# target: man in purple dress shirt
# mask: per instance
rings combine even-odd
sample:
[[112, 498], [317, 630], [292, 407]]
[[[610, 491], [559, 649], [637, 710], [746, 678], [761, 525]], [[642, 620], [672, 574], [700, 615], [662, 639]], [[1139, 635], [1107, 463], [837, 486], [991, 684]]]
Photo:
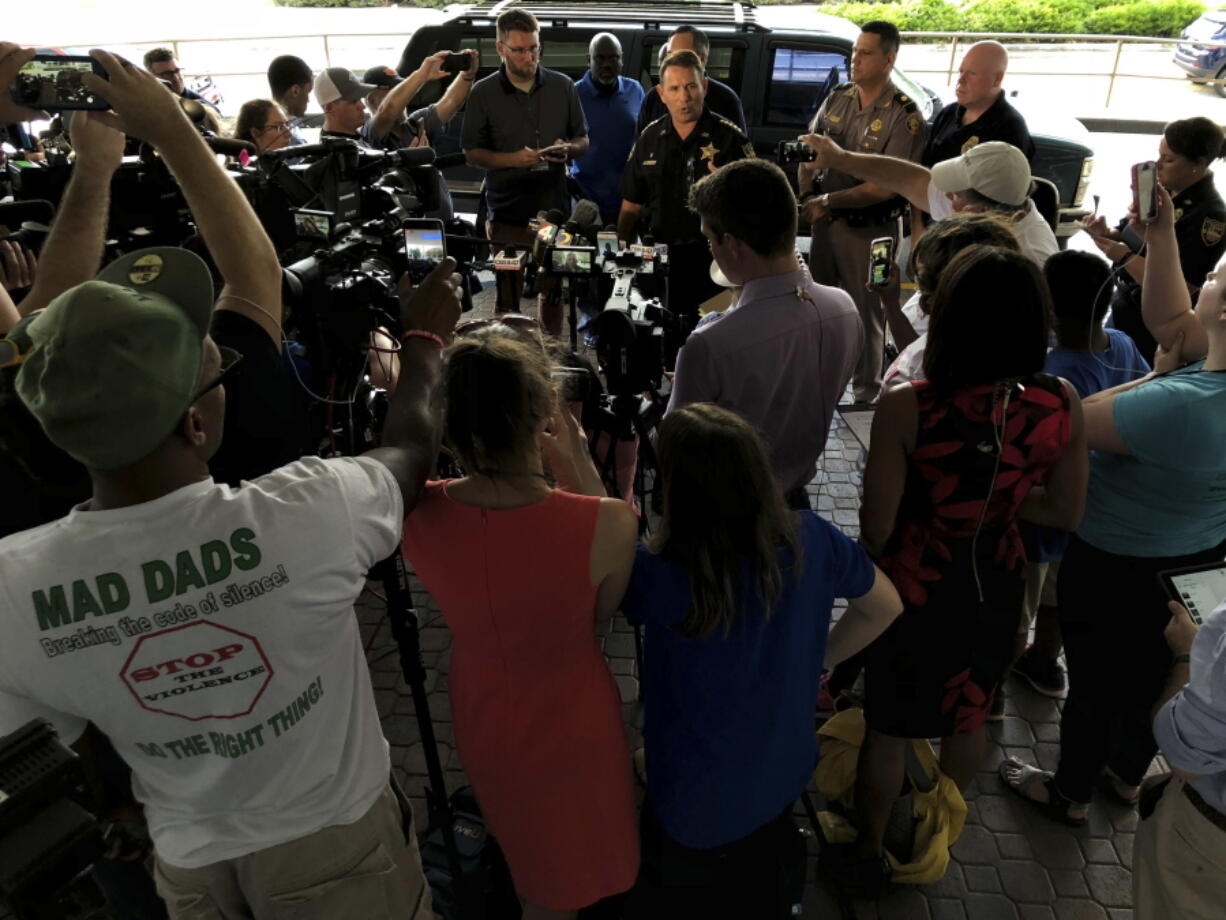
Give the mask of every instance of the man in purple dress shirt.
[[732, 284], [742, 289], [735, 307], [706, 319], [690, 336], [678, 355], [669, 411], [687, 403], [711, 402], [743, 415], [766, 440], [779, 484], [793, 507], [809, 508], [805, 490], [825, 443], [835, 407], [853, 372], [863, 344], [863, 327], [853, 301], [845, 291], [814, 283], [796, 253], [797, 206], [784, 172], [766, 160], [748, 159], [730, 163], [696, 184], [690, 192], [690, 206], [701, 218], [701, 230], [720, 269]]

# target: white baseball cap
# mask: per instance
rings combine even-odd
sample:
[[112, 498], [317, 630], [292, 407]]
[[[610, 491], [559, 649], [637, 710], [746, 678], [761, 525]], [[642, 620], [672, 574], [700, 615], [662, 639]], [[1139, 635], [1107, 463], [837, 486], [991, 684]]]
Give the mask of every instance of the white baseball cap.
[[318, 105], [322, 108], [332, 102], [342, 99], [349, 102], [354, 102], [368, 95], [379, 87], [359, 81], [350, 70], [340, 67], [330, 67], [320, 72], [314, 82], [314, 93]]
[[983, 196], [1005, 205], [1022, 205], [1026, 200], [1032, 183], [1030, 165], [1021, 150], [1005, 142], [993, 141], [977, 144], [959, 157], [935, 164], [931, 170], [931, 182], [942, 193], [952, 193], [971, 189]]

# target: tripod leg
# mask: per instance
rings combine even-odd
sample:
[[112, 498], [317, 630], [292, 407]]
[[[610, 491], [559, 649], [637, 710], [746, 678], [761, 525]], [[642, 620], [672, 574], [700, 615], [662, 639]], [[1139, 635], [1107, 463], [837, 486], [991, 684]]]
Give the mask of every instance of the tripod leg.
[[481, 917], [479, 894], [471, 890], [471, 884], [462, 869], [455, 837], [454, 820], [438, 749], [425, 686], [426, 671], [421, 657], [419, 619], [414, 608], [401, 549], [397, 547], [393, 554], [376, 565], [371, 571], [382, 581], [387, 597], [387, 613], [392, 635], [397, 644], [402, 673], [411, 692], [429, 780], [429, 787], [426, 791], [429, 826], [440, 828], [450, 870], [456, 884], [461, 918]]

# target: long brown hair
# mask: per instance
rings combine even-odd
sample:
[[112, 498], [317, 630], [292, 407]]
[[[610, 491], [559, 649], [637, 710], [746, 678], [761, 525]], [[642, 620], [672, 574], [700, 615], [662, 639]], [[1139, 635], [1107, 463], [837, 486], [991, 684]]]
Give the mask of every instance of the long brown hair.
[[[691, 606], [681, 629], [688, 635], [706, 637], [720, 630], [727, 636], [749, 590], [756, 589], [768, 618], [784, 584], [779, 559], [780, 548], [791, 548], [793, 572], [799, 573], [800, 557], [796, 516], [786, 507], [761, 440], [752, 427], [738, 415], [709, 403], [696, 403], [669, 412], [661, 425], [658, 443], [659, 468], [663, 487], [663, 517], [650, 548], [663, 558], [681, 566], [687, 572], [691, 589]], [[756, 585], [742, 583], [741, 574], [746, 563], [756, 577]]]
[[544, 353], [506, 334], [488, 334], [482, 337], [460, 339], [448, 349], [444, 371], [445, 427], [448, 440], [469, 473], [488, 474], [500, 472], [499, 466], [518, 457], [533, 443], [538, 426], [550, 416], [552, 405], [552, 388], [548, 361]]

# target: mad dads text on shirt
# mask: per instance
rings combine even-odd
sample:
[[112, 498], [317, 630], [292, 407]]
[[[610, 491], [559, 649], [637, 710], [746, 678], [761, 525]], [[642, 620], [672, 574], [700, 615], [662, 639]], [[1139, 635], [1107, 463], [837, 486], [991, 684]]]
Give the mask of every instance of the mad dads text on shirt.
[[[214, 585], [228, 578], [235, 571], [251, 571], [260, 565], [263, 558], [252, 529], [244, 527], [233, 531], [227, 540], [213, 540], [204, 543], [194, 550], [182, 549], [170, 557], [154, 559], [139, 565], [145, 603], [156, 604]], [[103, 617], [121, 613], [131, 607], [133, 591], [124, 575], [116, 572], [105, 572], [88, 579], [77, 579], [68, 584], [59, 584], [32, 591], [33, 608], [40, 630], [47, 630], [78, 623], [90, 616]], [[250, 585], [228, 585], [219, 597], [222, 607], [230, 607], [277, 587], [289, 580], [281, 565], [276, 572]]]

